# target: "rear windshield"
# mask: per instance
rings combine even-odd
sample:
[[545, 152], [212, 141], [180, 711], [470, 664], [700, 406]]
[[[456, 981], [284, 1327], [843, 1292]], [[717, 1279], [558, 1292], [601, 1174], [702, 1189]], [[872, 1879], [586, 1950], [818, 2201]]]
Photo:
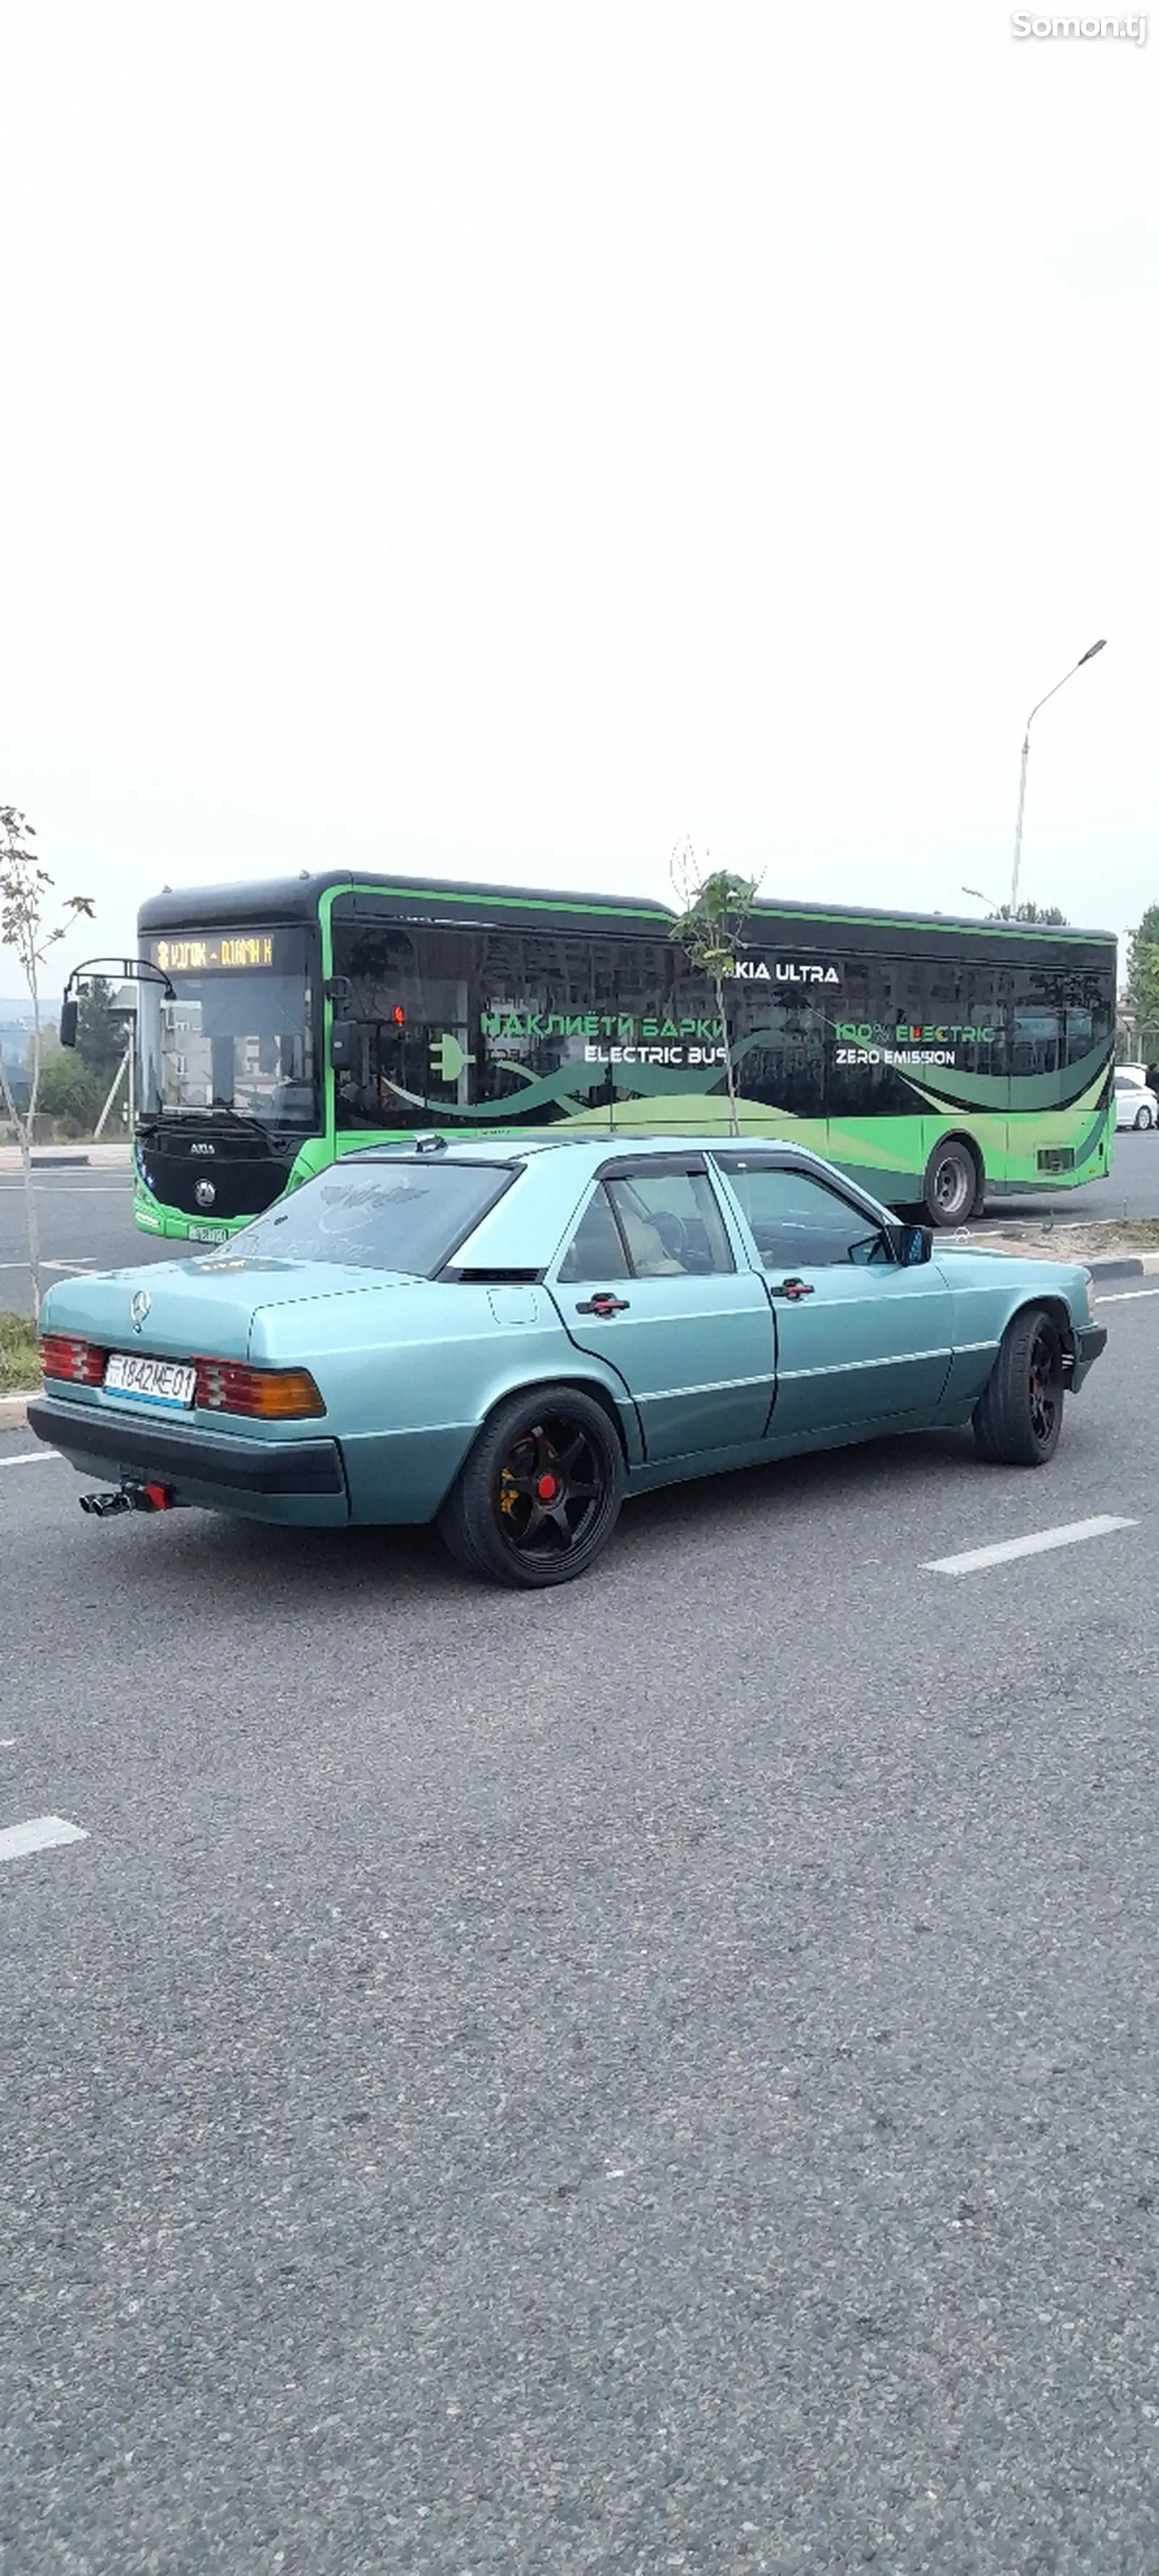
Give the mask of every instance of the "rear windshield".
[[339, 1164], [313, 1179], [233, 1238], [216, 1259], [237, 1261], [238, 1255], [355, 1265], [431, 1278], [508, 1186], [513, 1174], [504, 1166], [438, 1163], [429, 1161]]

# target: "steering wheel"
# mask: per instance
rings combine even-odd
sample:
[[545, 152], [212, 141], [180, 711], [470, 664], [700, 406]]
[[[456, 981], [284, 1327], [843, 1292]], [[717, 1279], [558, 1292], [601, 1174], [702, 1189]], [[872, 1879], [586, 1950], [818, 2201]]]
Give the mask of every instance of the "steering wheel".
[[652, 1214], [649, 1220], [660, 1237], [667, 1257], [680, 1263], [681, 1267], [686, 1269], [690, 1267], [691, 1248], [688, 1228], [685, 1221], [669, 1211]]

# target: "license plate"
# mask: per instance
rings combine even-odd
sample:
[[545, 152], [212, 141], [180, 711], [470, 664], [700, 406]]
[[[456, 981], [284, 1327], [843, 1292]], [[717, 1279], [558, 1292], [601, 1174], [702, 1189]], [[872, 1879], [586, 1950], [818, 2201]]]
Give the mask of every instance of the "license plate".
[[107, 1391], [141, 1401], [173, 1407], [190, 1407], [193, 1403], [197, 1373], [193, 1366], [135, 1354], [112, 1354], [107, 1363], [103, 1385]]
[[205, 1227], [190, 1225], [188, 1229], [188, 1239], [198, 1242], [218, 1244], [229, 1240], [228, 1229]]

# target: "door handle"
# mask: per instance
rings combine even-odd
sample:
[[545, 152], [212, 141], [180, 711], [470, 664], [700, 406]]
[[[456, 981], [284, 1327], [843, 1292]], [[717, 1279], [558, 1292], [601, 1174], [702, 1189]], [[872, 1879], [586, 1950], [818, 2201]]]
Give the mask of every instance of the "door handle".
[[814, 1293], [813, 1285], [796, 1276], [792, 1276], [779, 1283], [770, 1285], [770, 1296], [784, 1298], [791, 1302], [796, 1302]]
[[616, 1298], [610, 1291], [596, 1292], [590, 1300], [577, 1304], [576, 1312], [581, 1315], [591, 1315], [604, 1318], [610, 1318], [619, 1312], [628, 1311], [630, 1301]]

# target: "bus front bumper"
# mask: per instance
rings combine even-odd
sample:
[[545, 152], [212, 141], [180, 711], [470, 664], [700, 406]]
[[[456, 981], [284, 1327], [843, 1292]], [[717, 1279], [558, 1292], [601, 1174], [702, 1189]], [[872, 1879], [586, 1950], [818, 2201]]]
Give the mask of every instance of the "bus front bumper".
[[37, 1438], [58, 1450], [78, 1472], [105, 1477], [120, 1483], [164, 1489], [173, 1507], [198, 1506], [265, 1520], [342, 1526], [349, 1519], [349, 1501], [341, 1448], [335, 1440], [314, 1438], [270, 1441], [206, 1431], [195, 1425], [122, 1419], [96, 1408], [42, 1394], [28, 1403], [27, 1425]]

